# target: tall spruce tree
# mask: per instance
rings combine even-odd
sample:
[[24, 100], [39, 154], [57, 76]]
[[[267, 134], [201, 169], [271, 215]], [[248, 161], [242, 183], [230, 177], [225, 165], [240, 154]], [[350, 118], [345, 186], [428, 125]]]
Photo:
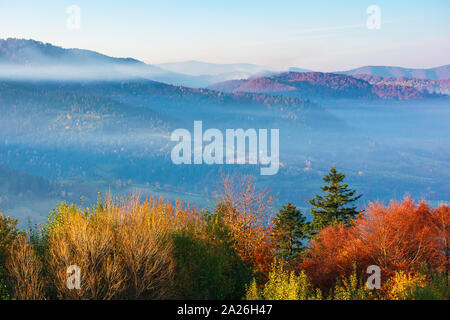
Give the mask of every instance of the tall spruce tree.
[[353, 203], [361, 197], [362, 195], [355, 196], [356, 190], [349, 189], [348, 185], [343, 182], [345, 175], [339, 172], [333, 167], [328, 174], [323, 177], [323, 180], [328, 184], [320, 188], [326, 193], [324, 196], [316, 195], [313, 199], [307, 201], [314, 207], [311, 209], [312, 219], [310, 234], [313, 236], [325, 227], [331, 224], [343, 223], [349, 225], [352, 219], [354, 219], [360, 213], [355, 209], [357, 208]]
[[304, 241], [307, 237], [309, 228], [308, 223], [302, 213], [294, 206], [289, 203], [281, 208], [273, 220], [273, 228], [274, 234], [278, 241], [278, 250], [277, 255], [282, 259], [289, 262], [299, 258], [304, 249]]

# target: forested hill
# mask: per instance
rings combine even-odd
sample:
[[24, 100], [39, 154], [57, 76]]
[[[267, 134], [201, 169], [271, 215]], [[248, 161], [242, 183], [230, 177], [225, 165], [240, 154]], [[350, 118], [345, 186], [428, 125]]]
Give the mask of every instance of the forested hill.
[[350, 76], [341, 74], [314, 72], [288, 72], [275, 75], [244, 80], [238, 80], [223, 82], [210, 86], [209, 88], [226, 92], [247, 92], [270, 93], [280, 93], [284, 95], [304, 97], [305, 98], [336, 98], [381, 100], [398, 100], [421, 99], [433, 96], [430, 93], [417, 90], [416, 88], [394, 84], [372, 84], [367, 81]]

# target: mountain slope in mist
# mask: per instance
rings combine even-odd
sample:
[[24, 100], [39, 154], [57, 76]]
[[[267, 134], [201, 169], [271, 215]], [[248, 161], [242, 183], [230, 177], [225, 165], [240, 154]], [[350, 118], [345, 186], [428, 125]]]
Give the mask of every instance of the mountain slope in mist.
[[[78, 49], [67, 49], [38, 41], [11, 38], [4, 40], [0, 39], [0, 63], [10, 63], [18, 65], [40, 65], [63, 64], [72, 64], [80, 66], [87, 65], [106, 64], [111, 63], [127, 65], [144, 64], [143, 62], [130, 58], [116, 58], [107, 56], [94, 51]], [[157, 70], [159, 68], [153, 67]]]
[[[192, 129], [194, 120], [202, 120], [204, 128], [215, 128], [222, 130], [229, 128], [282, 128], [280, 143], [280, 149], [289, 144], [298, 147], [299, 136], [304, 135], [304, 141], [312, 140], [312, 133], [336, 129], [342, 131], [348, 128], [344, 122], [319, 106], [300, 98], [251, 93], [235, 93], [227, 94], [216, 91], [175, 86], [142, 79], [122, 81], [0, 81], [0, 162], [15, 169], [71, 185], [66, 190], [75, 196], [80, 194], [75, 190], [82, 190], [86, 201], [95, 201], [95, 194], [91, 189], [123, 193], [131, 191], [131, 185], [148, 189], [163, 186], [164, 190], [176, 192], [202, 193], [213, 185], [221, 175], [220, 170], [228, 170], [242, 174], [254, 173], [259, 169], [255, 166], [175, 166], [170, 159], [170, 153], [174, 143], [170, 141], [170, 132], [178, 128]], [[10, 198], [8, 208], [20, 205], [20, 199]]]
[[154, 129], [158, 131], [171, 127], [175, 128], [182, 122], [187, 122], [206, 117], [210, 121], [222, 119], [221, 124], [244, 119], [243, 116], [252, 118], [267, 113], [268, 119], [290, 119], [295, 122], [301, 120], [307, 124], [316, 122], [312, 113], [319, 114], [321, 118], [327, 116], [332, 120], [338, 121], [317, 105], [301, 98], [269, 95], [256, 93], [225, 93], [204, 89], [195, 89], [177, 86], [142, 79], [140, 80], [114, 81], [65, 82], [61, 81], [31, 82], [21, 81], [0, 81], [0, 110], [3, 115], [0, 119], [0, 132], [13, 136], [19, 132], [32, 134], [44, 129], [47, 134], [54, 129], [71, 132], [102, 134], [116, 130], [123, 134], [138, 129]]
[[204, 77], [195, 77], [183, 74], [178, 74], [132, 58], [115, 58], [94, 51], [78, 49], [68, 49], [33, 40], [29, 40], [9, 38], [5, 40], [0, 39], [0, 78], [7, 79], [32, 80], [117, 80], [143, 78], [172, 84], [196, 87], [205, 86], [212, 82]]

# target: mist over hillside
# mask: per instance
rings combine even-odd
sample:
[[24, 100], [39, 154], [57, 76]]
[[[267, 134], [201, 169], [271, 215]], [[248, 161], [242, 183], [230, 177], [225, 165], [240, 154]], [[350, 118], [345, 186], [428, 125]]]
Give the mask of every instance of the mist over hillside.
[[[357, 205], [361, 205], [370, 200], [402, 199], [406, 194], [435, 203], [448, 200], [450, 173], [447, 164], [450, 159], [449, 100], [441, 89], [447, 81], [391, 78], [311, 72], [288, 72], [259, 75], [252, 72], [265, 72], [263, 67], [250, 65], [219, 65], [194, 62], [173, 66], [177, 72], [146, 64], [131, 58], [113, 58], [91, 51], [61, 48], [31, 40], [0, 40], [0, 162], [3, 169], [1, 204], [8, 213], [33, 217], [36, 222], [60, 200], [77, 201], [82, 195], [85, 204], [95, 203], [98, 191], [125, 194], [136, 191], [146, 195], [162, 195], [168, 199], [181, 199], [203, 207], [211, 204], [222, 175], [250, 175], [256, 177], [259, 186], [269, 186], [280, 202], [291, 201], [307, 209], [307, 201], [322, 182], [321, 178], [333, 165], [347, 174], [349, 180], [365, 197]], [[174, 165], [170, 155], [175, 143], [170, 140], [170, 134], [179, 127], [192, 132], [194, 121], [202, 120], [203, 129], [280, 129], [280, 166], [278, 174], [271, 176], [259, 176], [260, 165]], [[197, 81], [197, 85], [238, 72], [244, 72], [250, 78], [224, 82], [201, 89], [179, 85], [186, 82]], [[30, 187], [17, 196], [17, 186], [22, 186], [24, 181], [30, 181]]]
[[268, 74], [278, 71], [273, 68], [249, 64], [238, 64], [222, 65], [192, 61], [180, 63], [168, 63], [154, 66], [132, 58], [115, 58], [94, 51], [78, 49], [67, 49], [47, 43], [31, 40], [8, 38], [10, 39], [0, 39], [0, 78], [22, 80], [126, 80], [138, 77], [171, 84], [197, 88], [205, 87], [213, 83], [233, 79], [247, 78], [251, 76]]
[[176, 85], [185, 85], [193, 87], [199, 87], [209, 84], [208, 77], [195, 77], [168, 71], [132, 58], [114, 58], [94, 51], [77, 49], [68, 49], [33, 40], [17, 39], [10, 38], [5, 40], [0, 39], [0, 78], [6, 79], [25, 80], [119, 80], [133, 79], [137, 77], [154, 80]]
[[[301, 131], [303, 135], [309, 135], [318, 130], [346, 125], [319, 106], [298, 98], [269, 96], [262, 94], [225, 94], [215, 91], [178, 87], [152, 81], [141, 80], [115, 81], [4, 81], [0, 81], [0, 134], [0, 162], [16, 169], [66, 185], [65, 191], [74, 197], [83, 195], [85, 203], [95, 202], [96, 194], [93, 190], [113, 191], [119, 193], [139, 190], [147, 194], [154, 192], [169, 194], [168, 198], [192, 199], [192, 194], [211, 196], [211, 192], [222, 174], [221, 168], [212, 166], [184, 167], [175, 166], [170, 159], [170, 151], [174, 144], [169, 140], [170, 132], [178, 128], [192, 128], [194, 120], [203, 120], [205, 128], [268, 128], [291, 127]], [[257, 172], [258, 166], [244, 167], [231, 166], [231, 172]], [[19, 202], [10, 201], [4, 205], [9, 213]]]

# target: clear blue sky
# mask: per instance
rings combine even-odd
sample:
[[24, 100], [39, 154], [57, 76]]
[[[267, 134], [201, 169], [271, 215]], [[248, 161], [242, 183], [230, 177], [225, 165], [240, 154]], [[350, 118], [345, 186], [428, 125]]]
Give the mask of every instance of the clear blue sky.
[[[0, 0], [0, 38], [16, 37], [21, 38], [30, 38], [66, 47], [75, 47], [95, 50], [112, 56], [133, 57], [151, 63], [193, 60], [222, 63], [246, 62], [278, 67], [296, 66], [322, 71], [332, 71], [367, 65], [398, 65], [408, 67], [430, 67], [450, 63], [450, 0], [370, 0], [324, 0], [275, 0], [271, 1], [259, 0], [217, 0], [103, 1], [60, 0], [50, 1], [12, 1]], [[67, 17], [66, 8], [73, 3], [81, 8], [81, 29], [69, 30], [66, 26]], [[367, 7], [374, 4], [381, 8], [381, 30], [370, 30], [366, 27]]]

